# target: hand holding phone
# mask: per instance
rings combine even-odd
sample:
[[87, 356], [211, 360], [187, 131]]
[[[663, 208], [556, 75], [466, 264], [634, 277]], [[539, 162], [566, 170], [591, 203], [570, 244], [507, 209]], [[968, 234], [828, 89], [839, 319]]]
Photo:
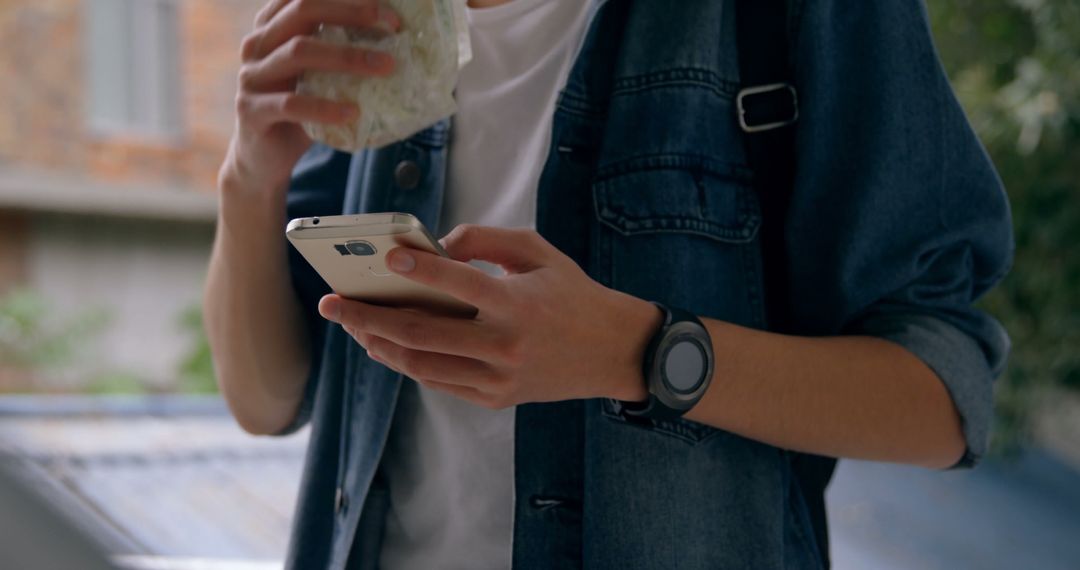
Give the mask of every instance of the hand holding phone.
[[395, 274], [386, 265], [386, 254], [396, 247], [405, 246], [448, 257], [445, 251], [417, 218], [406, 213], [379, 213], [293, 219], [287, 226], [286, 235], [290, 242], [336, 293], [347, 298], [378, 305], [420, 309], [453, 316], [472, 317], [478, 312], [475, 307], [445, 293]]

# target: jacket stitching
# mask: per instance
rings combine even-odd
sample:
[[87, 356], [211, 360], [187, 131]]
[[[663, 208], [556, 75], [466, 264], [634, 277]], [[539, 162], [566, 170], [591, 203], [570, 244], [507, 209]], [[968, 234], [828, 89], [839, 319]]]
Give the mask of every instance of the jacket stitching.
[[730, 162], [720, 161], [706, 155], [683, 153], [666, 153], [664, 154], [649, 154], [629, 156], [618, 161], [603, 165], [598, 168], [595, 180], [595, 184], [601, 184], [611, 179], [626, 174], [644, 171], [695, 168], [700, 169], [705, 173], [709, 174], [741, 184], [748, 185], [752, 182], [753, 175], [748, 167]]
[[643, 74], [621, 77], [615, 80], [612, 89], [612, 97], [659, 88], [675, 86], [692, 86], [706, 88], [727, 99], [732, 99], [738, 91], [738, 83], [721, 77], [715, 72], [706, 68], [672, 68]]

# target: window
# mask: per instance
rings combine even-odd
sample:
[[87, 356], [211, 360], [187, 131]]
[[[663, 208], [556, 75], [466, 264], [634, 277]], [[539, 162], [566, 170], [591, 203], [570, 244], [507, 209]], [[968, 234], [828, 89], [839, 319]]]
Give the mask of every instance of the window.
[[88, 125], [97, 132], [134, 134], [154, 138], [171, 138], [179, 135], [181, 128], [181, 114], [178, 15], [176, 0], [84, 0], [87, 48]]

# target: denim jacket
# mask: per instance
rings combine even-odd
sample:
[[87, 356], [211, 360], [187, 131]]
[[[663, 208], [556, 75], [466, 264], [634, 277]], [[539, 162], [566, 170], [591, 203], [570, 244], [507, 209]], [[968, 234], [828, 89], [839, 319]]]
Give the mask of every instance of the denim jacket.
[[[959, 465], [971, 465], [986, 451], [991, 414], [991, 386], [1009, 351], [1004, 329], [971, 304], [1008, 271], [1012, 250], [1010, 215], [1001, 184], [954, 96], [934, 51], [923, 5], [917, 0], [854, 1], [792, 0], [789, 12], [793, 68], [800, 101], [795, 184], [786, 223], [791, 326], [802, 335], [870, 334], [901, 344], [925, 362], [944, 382], [961, 416], [968, 449]], [[552, 141], [537, 197], [537, 230], [605, 286], [755, 329], [765, 327], [759, 230], [761, 215], [733, 106], [739, 83], [732, 1], [594, 0], [594, 16], [555, 113]], [[828, 564], [816, 542], [804, 494], [791, 478], [790, 452], [688, 420], [629, 422], [605, 399], [522, 405], [517, 410], [513, 558], [515, 568], [818, 568]], [[288, 557], [289, 568], [374, 568], [389, 498], [379, 467], [402, 377], [369, 359], [350, 337], [318, 316], [315, 304], [328, 288], [294, 250], [289, 252], [293, 284], [307, 316], [313, 356], [307, 396], [293, 429], [311, 420], [312, 431]], [[411, 212], [440, 233], [449, 126], [445, 121], [393, 146], [350, 155], [315, 144], [296, 166], [287, 204], [289, 217], [387, 211]]]

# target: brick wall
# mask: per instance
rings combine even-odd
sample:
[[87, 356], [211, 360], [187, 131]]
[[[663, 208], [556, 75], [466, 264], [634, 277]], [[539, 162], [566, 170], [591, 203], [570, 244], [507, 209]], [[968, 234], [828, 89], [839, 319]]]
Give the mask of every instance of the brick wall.
[[6, 78], [0, 82], [0, 169], [5, 164], [60, 170], [105, 181], [140, 181], [184, 185], [206, 191], [212, 190], [217, 169], [233, 126], [232, 111], [238, 46], [264, 0], [178, 0], [181, 52], [183, 135], [177, 140], [164, 143], [90, 132], [84, 112], [86, 92], [83, 27], [83, 6], [92, 0], [3, 0], [0, 4], [0, 77]]

